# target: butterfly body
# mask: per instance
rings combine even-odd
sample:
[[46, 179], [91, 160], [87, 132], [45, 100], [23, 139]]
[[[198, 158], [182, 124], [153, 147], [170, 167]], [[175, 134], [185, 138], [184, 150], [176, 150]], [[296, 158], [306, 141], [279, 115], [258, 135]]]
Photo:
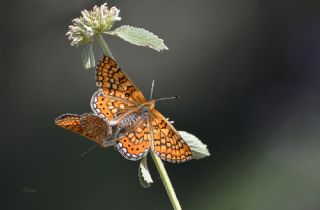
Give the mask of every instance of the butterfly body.
[[154, 99], [153, 101], [147, 102], [141, 105], [140, 105], [136, 108], [134, 108], [126, 113], [123, 114], [113, 119], [110, 123], [111, 125], [115, 125], [122, 128], [129, 127], [142, 121], [146, 120], [150, 115], [150, 109], [151, 111], [154, 107], [155, 103]]

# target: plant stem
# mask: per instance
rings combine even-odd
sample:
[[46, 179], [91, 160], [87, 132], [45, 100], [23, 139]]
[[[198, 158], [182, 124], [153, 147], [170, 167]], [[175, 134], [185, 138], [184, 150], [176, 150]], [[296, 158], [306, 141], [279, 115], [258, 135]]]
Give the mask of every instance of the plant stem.
[[[164, 166], [160, 158], [151, 151], [152, 152], [150, 152], [156, 166], [161, 177], [166, 190], [170, 200], [174, 209], [175, 210], [180, 210], [182, 209], [175, 193], [174, 188], [173, 188], [168, 175]], [[113, 59], [115, 59], [114, 58], [107, 44], [103, 38], [102, 34], [98, 34], [96, 37], [101, 47], [105, 54]]]
[[161, 160], [158, 156], [153, 153], [155, 152], [150, 151], [152, 157], [154, 161], [159, 173], [161, 177], [166, 190], [170, 200], [174, 209], [175, 210], [180, 210], [182, 209], [175, 193], [174, 188], [173, 188], [168, 175], [164, 166]]
[[113, 59], [114, 60], [115, 60], [109, 48], [102, 35], [103, 34], [97, 34], [96, 37], [105, 55]]

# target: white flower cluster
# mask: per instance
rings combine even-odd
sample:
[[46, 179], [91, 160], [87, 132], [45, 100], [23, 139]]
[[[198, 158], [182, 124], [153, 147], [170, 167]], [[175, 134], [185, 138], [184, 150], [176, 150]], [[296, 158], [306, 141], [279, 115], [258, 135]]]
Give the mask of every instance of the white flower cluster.
[[83, 10], [80, 17], [72, 20], [73, 24], [69, 26], [69, 30], [66, 34], [71, 41], [72, 39], [71, 46], [77, 46], [81, 44], [85, 44], [91, 42], [93, 39], [95, 34], [103, 33], [110, 29], [116, 21], [120, 21], [121, 17], [119, 15], [120, 10], [115, 7], [109, 8], [107, 7], [107, 3], [100, 5], [99, 7], [95, 5], [91, 11]]

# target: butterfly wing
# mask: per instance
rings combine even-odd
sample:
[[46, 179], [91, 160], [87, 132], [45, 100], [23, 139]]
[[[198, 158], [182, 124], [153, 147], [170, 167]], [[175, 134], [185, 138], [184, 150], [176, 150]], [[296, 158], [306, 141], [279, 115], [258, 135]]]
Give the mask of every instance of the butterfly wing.
[[102, 89], [98, 89], [93, 95], [90, 102], [91, 108], [94, 113], [100, 117], [109, 121], [111, 121], [115, 118], [137, 107], [137, 104], [131, 101], [127, 100], [121, 98], [108, 95], [106, 95], [104, 91]]
[[95, 142], [101, 146], [106, 147], [114, 144], [114, 142], [106, 142], [107, 137], [110, 132], [110, 126], [101, 118], [93, 114], [89, 113], [87, 114], [80, 115], [74, 114], [64, 114], [55, 119], [55, 123], [59, 126], [65, 129], [72, 131], [81, 135]]
[[180, 135], [171, 124], [161, 113], [154, 109], [151, 109], [151, 122], [153, 130], [152, 135], [153, 139], [153, 143], [152, 148], [156, 155], [158, 155], [161, 159], [169, 162], [178, 163], [187, 161], [192, 159], [192, 153], [190, 148], [185, 142]]
[[126, 75], [119, 67], [114, 60], [104, 55], [97, 66], [96, 71], [96, 85], [101, 88], [92, 96], [91, 107], [94, 113], [109, 120], [110, 121], [122, 113], [136, 107], [140, 104], [147, 102], [142, 93]]
[[140, 159], [144, 157], [148, 152], [151, 144], [151, 138], [149, 126], [147, 121], [145, 122], [139, 123], [136, 128], [129, 132], [123, 137], [119, 140], [117, 141], [115, 146], [122, 155], [127, 159], [135, 161]]
[[114, 96], [129, 100], [136, 102], [142, 103], [147, 102], [140, 90], [134, 84], [129, 78], [119, 67], [113, 59], [104, 55], [100, 60], [99, 64], [97, 65], [96, 72], [96, 85], [101, 88], [102, 88], [106, 95]]

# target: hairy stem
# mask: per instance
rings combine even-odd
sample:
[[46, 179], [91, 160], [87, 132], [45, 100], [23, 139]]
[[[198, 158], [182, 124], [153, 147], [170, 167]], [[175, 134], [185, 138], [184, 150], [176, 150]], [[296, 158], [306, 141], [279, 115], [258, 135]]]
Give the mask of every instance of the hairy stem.
[[161, 177], [166, 190], [173, 207], [176, 210], [180, 210], [182, 209], [176, 195], [173, 187], [171, 183], [168, 175], [164, 166], [164, 165], [159, 157], [151, 151], [150, 152], [152, 157], [154, 161], [159, 173]]
[[96, 37], [105, 55], [113, 59], [114, 60], [115, 60], [109, 48], [102, 35], [103, 34], [97, 34]]

